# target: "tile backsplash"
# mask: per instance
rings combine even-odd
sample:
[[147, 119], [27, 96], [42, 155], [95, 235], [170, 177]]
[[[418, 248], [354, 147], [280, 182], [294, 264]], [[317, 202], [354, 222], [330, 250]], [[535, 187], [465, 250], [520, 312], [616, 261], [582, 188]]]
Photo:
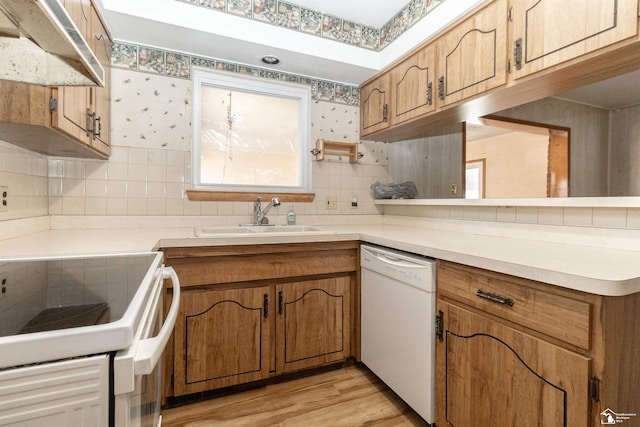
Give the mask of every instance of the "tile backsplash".
[[[252, 206], [251, 202], [193, 202], [186, 199], [185, 192], [191, 184], [191, 84], [189, 80], [122, 69], [113, 69], [112, 156], [108, 161], [47, 157], [0, 141], [0, 185], [9, 187], [8, 211], [0, 211], [0, 239], [12, 235], [8, 220], [53, 216], [116, 217], [166, 217], [175, 216], [250, 217]], [[350, 216], [355, 222], [358, 215], [419, 217], [500, 223], [590, 227], [608, 229], [640, 229], [640, 209], [584, 207], [565, 208], [533, 207], [383, 206], [375, 205], [369, 186], [376, 181], [387, 182], [387, 144], [360, 140], [359, 150], [365, 154], [358, 164], [352, 165], [347, 160], [335, 157], [312, 162], [313, 187], [316, 194], [316, 202], [293, 204], [300, 222], [315, 221], [324, 216], [327, 221], [338, 221], [337, 215]], [[357, 106], [316, 100], [312, 105], [312, 141], [321, 138], [339, 141], [359, 141], [359, 110]], [[324, 199], [330, 195], [339, 197], [336, 211], [324, 209]], [[271, 211], [278, 218], [284, 218], [289, 208], [289, 203]], [[352, 196], [358, 197], [358, 208], [351, 208]]]
[[8, 187], [7, 207], [4, 211], [0, 208], [0, 221], [7, 220], [42, 216], [48, 214], [48, 168], [46, 156], [0, 141], [0, 185]]
[[[191, 185], [191, 160], [192, 82], [185, 80], [118, 69], [112, 69], [113, 93], [112, 121], [117, 124], [112, 131], [112, 154], [109, 161], [57, 158], [48, 159], [49, 214], [54, 215], [159, 216], [192, 215], [247, 216], [252, 212], [252, 202], [205, 202], [189, 201], [184, 193]], [[334, 158], [312, 162], [312, 180], [316, 198], [313, 203], [299, 203], [294, 206], [298, 215], [364, 215], [378, 214], [381, 208], [375, 206], [369, 186], [376, 181], [386, 182], [386, 144], [377, 142], [363, 142], [358, 148], [365, 156], [354, 166], [346, 159]], [[316, 101], [311, 108], [312, 121], [311, 142], [321, 138], [340, 141], [359, 141], [359, 109], [355, 106]], [[331, 194], [338, 197], [338, 210], [326, 210], [323, 200]], [[289, 203], [272, 211], [274, 215], [287, 214]], [[352, 196], [358, 197], [358, 208], [351, 208]]]

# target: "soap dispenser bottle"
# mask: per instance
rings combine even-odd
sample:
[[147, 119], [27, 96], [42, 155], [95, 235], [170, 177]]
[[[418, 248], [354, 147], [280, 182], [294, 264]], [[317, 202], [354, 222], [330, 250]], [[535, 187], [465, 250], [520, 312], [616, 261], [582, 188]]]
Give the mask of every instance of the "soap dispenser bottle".
[[295, 225], [296, 223], [296, 214], [294, 211], [293, 205], [291, 205], [289, 210], [287, 214], [287, 224], [290, 225]]

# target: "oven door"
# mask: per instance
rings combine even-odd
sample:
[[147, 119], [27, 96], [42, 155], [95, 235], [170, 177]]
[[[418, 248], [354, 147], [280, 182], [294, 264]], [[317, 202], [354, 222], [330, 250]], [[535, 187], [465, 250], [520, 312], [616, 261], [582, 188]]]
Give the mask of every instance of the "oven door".
[[[144, 318], [131, 348], [117, 353], [114, 359], [114, 387], [115, 407], [113, 413], [111, 425], [121, 427], [158, 427], [162, 424], [160, 414], [162, 381], [161, 376], [162, 363], [161, 356], [174, 327], [178, 309], [180, 296], [179, 282], [174, 270], [169, 267], [163, 267], [159, 271], [147, 305], [144, 311]], [[172, 303], [166, 319], [163, 324], [163, 298], [164, 288], [162, 279], [171, 279], [173, 290]]]

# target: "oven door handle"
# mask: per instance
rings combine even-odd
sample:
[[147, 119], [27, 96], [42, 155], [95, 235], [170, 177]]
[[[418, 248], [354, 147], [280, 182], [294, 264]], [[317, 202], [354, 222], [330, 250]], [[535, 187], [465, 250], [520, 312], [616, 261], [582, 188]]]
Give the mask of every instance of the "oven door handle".
[[140, 341], [134, 360], [134, 371], [135, 375], [147, 375], [151, 374], [161, 356], [169, 338], [173, 331], [178, 312], [180, 300], [180, 285], [177, 275], [172, 267], [163, 267], [162, 274], [163, 279], [170, 279], [172, 283], [173, 294], [171, 306], [163, 325], [157, 336]]

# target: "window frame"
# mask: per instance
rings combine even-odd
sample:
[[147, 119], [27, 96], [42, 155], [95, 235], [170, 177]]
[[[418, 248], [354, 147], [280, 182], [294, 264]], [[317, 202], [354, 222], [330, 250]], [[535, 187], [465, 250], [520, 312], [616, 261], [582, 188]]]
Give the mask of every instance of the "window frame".
[[[256, 194], [263, 195], [289, 195], [287, 201], [301, 201], [309, 198], [312, 190], [312, 180], [310, 141], [311, 115], [310, 111], [311, 101], [311, 92], [309, 86], [280, 81], [274, 81], [234, 75], [227, 72], [218, 72], [213, 70], [193, 68], [193, 123], [191, 150], [192, 154], [192, 190], [186, 191], [190, 200], [243, 200], [252, 199]], [[201, 90], [202, 85], [255, 93], [262, 95], [288, 98], [298, 100], [299, 104], [299, 146], [298, 159], [299, 171], [298, 186], [272, 186], [224, 184], [210, 185], [201, 183], [201, 166], [200, 162], [201, 150], [200, 142], [201, 126]], [[211, 196], [219, 193], [219, 197]]]

